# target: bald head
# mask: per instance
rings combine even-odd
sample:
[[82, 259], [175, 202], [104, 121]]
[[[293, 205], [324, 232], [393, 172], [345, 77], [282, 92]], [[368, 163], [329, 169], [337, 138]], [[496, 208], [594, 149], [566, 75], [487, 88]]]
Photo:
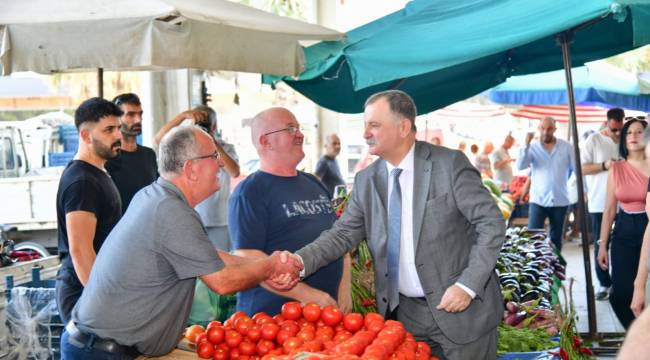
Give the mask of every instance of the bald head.
[[555, 139], [554, 134], [556, 130], [556, 120], [552, 117], [544, 117], [541, 121], [539, 127], [540, 137], [543, 143], [548, 144], [553, 143]]
[[336, 157], [340, 153], [341, 147], [341, 142], [339, 138], [336, 134], [330, 134], [325, 137], [325, 151], [327, 156], [332, 157]]
[[285, 108], [279, 107], [274, 107], [263, 111], [254, 116], [251, 127], [252, 143], [257, 149], [261, 144], [260, 140], [261, 136], [269, 132], [281, 129], [284, 122], [297, 122], [296, 118], [290, 111]]

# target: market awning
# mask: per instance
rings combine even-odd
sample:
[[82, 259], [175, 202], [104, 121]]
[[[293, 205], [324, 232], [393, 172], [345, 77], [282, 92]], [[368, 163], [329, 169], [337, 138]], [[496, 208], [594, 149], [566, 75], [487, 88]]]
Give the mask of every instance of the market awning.
[[[585, 105], [595, 105], [608, 108], [613, 107], [619, 107], [644, 111], [650, 111], [650, 95], [642, 94], [639, 80], [636, 74], [629, 73], [604, 62], [594, 62], [581, 67], [572, 69], [575, 99], [577, 103]], [[551, 72], [511, 77], [501, 84], [486, 92], [491, 101], [502, 104], [566, 105], [568, 101], [565, 76], [563, 69]]]
[[510, 76], [528, 74], [561, 69], [563, 65], [561, 51], [555, 35], [570, 28], [583, 27], [576, 32], [571, 46], [572, 66], [618, 54], [650, 42], [650, 1], [576, 0], [553, 0], [539, 1], [517, 0], [469, 0], [447, 1], [414, 0], [401, 10], [348, 32], [345, 40], [319, 43], [306, 49], [306, 70], [297, 78], [280, 78], [267, 77], [265, 81], [282, 80], [321, 106], [343, 113], [362, 113], [364, 100], [371, 94], [385, 89], [399, 89], [407, 92], [415, 99], [420, 114], [426, 113], [464, 99], [498, 85]]
[[[569, 113], [568, 106], [564, 105], [526, 105], [511, 113], [512, 116], [517, 117], [521, 117], [531, 119], [540, 120], [546, 117], [553, 117], [556, 121], [565, 123], [569, 122]], [[576, 106], [576, 111], [577, 121], [580, 123], [603, 123], [606, 119], [606, 114], [608, 109], [599, 107], [585, 106]]]
[[323, 27], [275, 15], [243, 5], [224, 0], [73, 0], [69, 1], [33, 0], [1, 0], [0, 5], [0, 64], [3, 76], [18, 71], [32, 71], [43, 73], [66, 71], [86, 71], [101, 68], [108, 70], [157, 70], [179, 68], [190, 68], [204, 70], [224, 70], [295, 75], [304, 70], [304, 55], [299, 40], [339, 40], [344, 34]]

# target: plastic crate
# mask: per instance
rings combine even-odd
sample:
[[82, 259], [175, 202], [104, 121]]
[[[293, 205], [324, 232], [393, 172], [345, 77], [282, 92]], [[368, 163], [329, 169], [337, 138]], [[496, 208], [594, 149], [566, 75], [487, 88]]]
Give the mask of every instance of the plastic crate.
[[[10, 313], [15, 306], [12, 303], [16, 294], [26, 295], [32, 308], [30, 316], [37, 311], [39, 320], [38, 325], [47, 328], [41, 333], [35, 334], [40, 342], [47, 350], [47, 358], [56, 360], [60, 359], [60, 341], [64, 326], [60, 318], [56, 304], [55, 297], [55, 280], [41, 280], [40, 275], [40, 268], [32, 268], [32, 281], [16, 286], [12, 275], [6, 276], [7, 322], [7, 326], [10, 330], [10, 337], [13, 331], [20, 333], [23, 329], [17, 330], [12, 328], [10, 321]], [[33, 329], [33, 324], [31, 319], [27, 329]], [[29, 360], [36, 357], [30, 356]]]
[[59, 128], [59, 135], [61, 139], [78, 138], [78, 131], [74, 125], [61, 125]]
[[76, 152], [72, 151], [70, 152], [50, 153], [48, 154], [49, 162], [49, 166], [66, 166], [69, 162], [73, 160], [74, 157]]
[[63, 144], [64, 152], [76, 152], [78, 148], [78, 138], [69, 138], [67, 139], [63, 139]]

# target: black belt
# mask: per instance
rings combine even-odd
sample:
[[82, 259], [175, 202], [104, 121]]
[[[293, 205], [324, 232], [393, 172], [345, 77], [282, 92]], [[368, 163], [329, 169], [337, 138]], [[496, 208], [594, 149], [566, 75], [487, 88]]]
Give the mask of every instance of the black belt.
[[69, 337], [69, 342], [74, 346], [83, 349], [87, 346], [93, 349], [111, 353], [121, 353], [130, 356], [134, 358], [139, 356], [140, 354], [135, 347], [122, 345], [112, 340], [100, 338], [93, 334], [87, 334], [77, 328], [73, 321], [70, 321], [66, 326], [66, 331]]

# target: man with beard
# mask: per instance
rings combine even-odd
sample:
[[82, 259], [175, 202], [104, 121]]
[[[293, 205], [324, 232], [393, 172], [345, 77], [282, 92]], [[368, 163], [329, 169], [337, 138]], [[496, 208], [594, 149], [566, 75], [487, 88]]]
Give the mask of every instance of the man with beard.
[[[276, 107], [264, 111], [254, 116], [251, 128], [251, 137], [260, 159], [260, 170], [250, 175], [236, 187], [230, 199], [228, 216], [230, 235], [236, 255], [247, 257], [259, 257], [277, 250], [287, 250], [293, 252], [310, 243], [322, 232], [330, 228], [336, 219], [330, 201], [331, 195], [322, 183], [313, 175], [297, 170], [297, 166], [304, 157], [303, 144], [304, 136], [294, 115], [288, 109]], [[291, 299], [304, 303], [315, 303], [321, 306], [338, 305], [345, 311], [351, 310], [349, 261], [341, 254], [336, 260], [306, 278], [290, 291], [281, 294], [266, 287], [258, 287], [237, 293], [237, 308], [250, 316], [261, 311], [271, 314], [279, 313], [283, 304]]]
[[544, 228], [545, 219], [549, 218], [550, 228], [549, 235], [556, 248], [560, 251], [562, 247], [563, 229], [566, 211], [570, 203], [567, 182], [575, 167], [574, 155], [572, 146], [566, 141], [557, 138], [553, 135], [556, 130], [555, 121], [552, 117], [545, 117], [540, 123], [538, 129], [540, 133], [540, 141], [532, 142], [534, 133], [528, 133], [525, 141], [525, 145], [520, 151], [517, 166], [520, 171], [530, 167], [531, 171], [530, 205], [528, 227], [532, 229], [539, 229]]
[[137, 144], [136, 139], [142, 132], [142, 119], [143, 111], [139, 97], [132, 93], [125, 93], [114, 98], [113, 103], [121, 108], [123, 115], [119, 118], [122, 137], [122, 144], [120, 154], [106, 162], [106, 169], [113, 180], [119, 192], [122, 203], [122, 210], [124, 214], [134, 195], [142, 188], [154, 182], [158, 175], [155, 152], [150, 148]]
[[58, 248], [61, 265], [57, 275], [56, 286], [56, 296], [57, 304], [63, 323], [69, 322], [71, 312], [86, 284], [97, 254], [106, 238], [122, 214], [120, 197], [117, 189], [104, 167], [107, 160], [118, 155], [120, 149], [122, 136], [119, 127], [119, 117], [123, 114], [117, 105], [100, 98], [92, 98], [83, 102], [75, 112], [75, 124], [79, 133], [79, 147], [74, 159], [68, 164], [61, 177], [56, 199], [58, 231]]
[[337, 185], [346, 185], [342, 177], [336, 158], [339, 154], [341, 150], [341, 142], [339, 138], [336, 134], [331, 134], [326, 137], [325, 153], [319, 160], [316, 166], [316, 169], [314, 173], [323, 183], [328, 189], [330, 197], [335, 196], [334, 191]]

